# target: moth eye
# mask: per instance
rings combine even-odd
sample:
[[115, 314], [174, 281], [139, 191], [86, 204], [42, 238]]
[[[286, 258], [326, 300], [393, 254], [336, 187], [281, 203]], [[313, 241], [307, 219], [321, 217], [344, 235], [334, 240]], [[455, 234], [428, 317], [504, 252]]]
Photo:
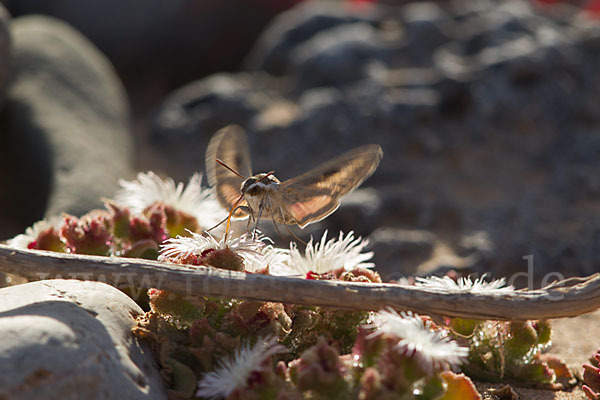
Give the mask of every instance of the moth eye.
[[248, 191], [249, 187], [256, 182], [256, 178], [255, 178], [252, 177], [247, 179], [242, 183], [241, 190], [244, 192]]
[[255, 187], [251, 187], [247, 192], [249, 195], [253, 196], [258, 194], [260, 190], [258, 186], [253, 186]]

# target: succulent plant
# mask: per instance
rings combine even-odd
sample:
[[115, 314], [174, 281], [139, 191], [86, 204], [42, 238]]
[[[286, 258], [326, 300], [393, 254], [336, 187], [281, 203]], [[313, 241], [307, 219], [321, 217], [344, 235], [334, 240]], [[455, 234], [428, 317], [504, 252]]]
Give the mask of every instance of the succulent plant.
[[600, 361], [600, 349], [592, 357], [589, 364], [583, 364], [583, 376], [584, 384], [582, 388], [587, 397], [591, 400], [596, 400], [600, 399], [600, 368], [598, 368]]
[[[156, 288], [148, 290], [145, 296], [132, 296], [141, 302], [146, 300], [149, 311], [140, 317], [132, 333], [149, 342], [156, 356], [162, 375], [169, 385], [171, 398], [218, 397], [229, 399], [370, 399], [468, 400], [481, 398], [467, 376], [451, 372], [461, 366], [471, 376], [488, 380], [511, 378], [527, 384], [557, 388], [560, 381], [572, 380], [572, 376], [562, 361], [540, 353], [550, 344], [551, 329], [548, 321], [524, 321], [502, 322], [448, 318], [438, 325], [430, 317], [385, 310], [371, 312], [331, 309], [320, 307], [249, 300], [184, 296]], [[106, 209], [93, 211], [79, 218], [71, 216], [40, 222], [8, 243], [16, 247], [72, 253], [156, 259], [190, 269], [200, 265], [257, 274], [291, 275], [308, 280], [335, 280], [364, 283], [381, 283], [381, 278], [369, 261], [373, 254], [363, 252], [367, 242], [349, 232], [327, 240], [327, 233], [316, 243], [311, 239], [303, 253], [293, 243], [288, 250], [272, 247], [269, 239], [255, 232], [237, 236], [228, 231], [219, 238], [202, 232], [220, 212], [213, 193], [200, 187], [200, 176], [194, 176], [187, 187], [149, 174], [139, 174], [137, 182], [124, 182], [116, 201], [106, 200]], [[444, 278], [414, 278], [412, 284], [453, 292], [499, 291], [503, 293], [513, 291], [501, 281]], [[600, 399], [600, 368], [586, 364], [584, 390], [590, 399]]]

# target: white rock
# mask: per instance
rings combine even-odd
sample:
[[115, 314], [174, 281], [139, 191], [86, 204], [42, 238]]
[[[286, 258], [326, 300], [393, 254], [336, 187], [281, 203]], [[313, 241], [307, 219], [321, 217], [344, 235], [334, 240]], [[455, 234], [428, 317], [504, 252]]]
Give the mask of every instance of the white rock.
[[143, 312], [135, 302], [118, 290], [103, 283], [72, 280], [45, 280], [0, 289], [0, 399], [20, 400], [85, 399], [166, 399], [165, 389], [149, 349], [138, 341], [130, 332], [135, 316]]

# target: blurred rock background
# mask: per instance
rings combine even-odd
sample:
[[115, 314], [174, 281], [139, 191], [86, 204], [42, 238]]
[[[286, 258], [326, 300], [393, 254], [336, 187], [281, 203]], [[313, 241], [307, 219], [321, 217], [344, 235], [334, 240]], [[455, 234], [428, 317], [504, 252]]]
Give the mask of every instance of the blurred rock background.
[[[387, 279], [456, 269], [499, 276], [528, 271], [525, 256], [533, 255], [533, 271], [539, 279], [551, 271], [568, 276], [589, 274], [600, 270], [600, 73], [600, 20], [595, 19], [593, 1], [583, 4], [488, 0], [424, 2], [398, 2], [229, 0], [224, 2], [60, 1], [4, 0], [12, 19], [0, 11], [0, 239], [12, 236], [37, 219], [60, 210], [78, 213], [97, 206], [95, 200], [113, 194], [118, 177], [130, 177], [133, 171], [152, 169], [182, 181], [203, 167], [205, 146], [215, 130], [230, 123], [242, 124], [249, 133], [255, 171], [272, 170], [283, 180], [365, 142], [382, 144], [385, 156], [377, 172], [328, 219], [297, 234], [305, 238], [326, 228], [332, 232], [352, 230], [370, 239], [378, 269]], [[24, 16], [38, 12], [57, 18]]]

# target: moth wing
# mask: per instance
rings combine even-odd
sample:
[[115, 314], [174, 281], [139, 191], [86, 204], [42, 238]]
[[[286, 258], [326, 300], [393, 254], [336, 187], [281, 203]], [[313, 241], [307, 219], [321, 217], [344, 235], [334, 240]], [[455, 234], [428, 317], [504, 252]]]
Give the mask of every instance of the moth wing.
[[[209, 184], [215, 188], [216, 194], [219, 201], [223, 207], [229, 210], [233, 207], [235, 203], [240, 197], [240, 189], [243, 179], [216, 162], [217, 158], [244, 177], [248, 177], [252, 175], [251, 161], [249, 147], [245, 131], [240, 126], [234, 125], [230, 125], [221, 129], [214, 134], [209, 143], [206, 153], [205, 161], [206, 165], [206, 172]], [[243, 217], [247, 214], [238, 209], [233, 215], [235, 217]], [[243, 201], [237, 205], [245, 206], [247, 202]]]
[[281, 183], [280, 191], [282, 198], [281, 204], [282, 212], [290, 217], [302, 228], [311, 223], [319, 221], [326, 217], [339, 207], [341, 197], [349, 193], [355, 189], [374, 172], [383, 156], [382, 148], [378, 145], [369, 145], [356, 148], [323, 164], [316, 168], [296, 177]]

